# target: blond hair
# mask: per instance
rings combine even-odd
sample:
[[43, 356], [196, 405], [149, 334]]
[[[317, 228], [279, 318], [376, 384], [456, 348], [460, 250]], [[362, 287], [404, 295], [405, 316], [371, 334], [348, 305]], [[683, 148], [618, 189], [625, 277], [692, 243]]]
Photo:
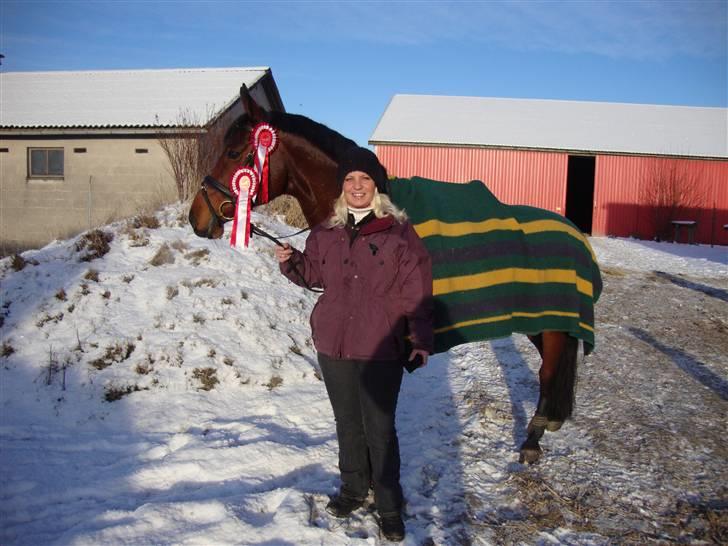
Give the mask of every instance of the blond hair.
[[[376, 218], [381, 218], [385, 216], [391, 216], [400, 223], [404, 222], [409, 218], [404, 210], [397, 207], [386, 194], [381, 194], [376, 190], [371, 204]], [[347, 224], [349, 211], [344, 192], [342, 191], [340, 195], [334, 202], [333, 211], [335, 212], [329, 222], [329, 227], [345, 226]]]

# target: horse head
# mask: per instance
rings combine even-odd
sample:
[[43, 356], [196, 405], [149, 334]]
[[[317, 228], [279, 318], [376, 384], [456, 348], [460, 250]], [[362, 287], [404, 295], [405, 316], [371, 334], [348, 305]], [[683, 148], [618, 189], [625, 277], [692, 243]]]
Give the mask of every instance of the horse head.
[[223, 152], [193, 198], [189, 213], [189, 222], [197, 236], [215, 239], [222, 237], [225, 223], [233, 218], [236, 198], [231, 188], [231, 179], [235, 172], [243, 166], [252, 165], [255, 152], [251, 143], [251, 133], [258, 124], [265, 123], [272, 127], [277, 137], [277, 146], [269, 158], [269, 175], [268, 196], [269, 201], [283, 194], [289, 194], [297, 199], [310, 226], [321, 223], [330, 213], [331, 205], [339, 192], [336, 180], [337, 156], [346, 148], [355, 144], [332, 130], [305, 117], [276, 111], [269, 112], [260, 107], [243, 85], [240, 98], [244, 112], [228, 129], [224, 137]]

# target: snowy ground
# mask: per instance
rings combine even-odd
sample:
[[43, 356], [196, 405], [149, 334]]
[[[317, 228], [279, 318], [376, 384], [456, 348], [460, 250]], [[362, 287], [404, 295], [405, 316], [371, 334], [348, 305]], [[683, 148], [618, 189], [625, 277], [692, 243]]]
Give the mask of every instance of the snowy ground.
[[[307, 320], [316, 296], [291, 285], [277, 273], [270, 243], [260, 239], [241, 257], [224, 243], [196, 239], [184, 222], [184, 211], [173, 207], [160, 214], [161, 228], [137, 227], [123, 221], [103, 229], [114, 236], [106, 256], [87, 262], [76, 238], [23, 254], [25, 263], [0, 262], [2, 309], [0, 379], [0, 543], [4, 545], [74, 544], [317, 545], [381, 543], [372, 512], [364, 508], [346, 523], [325, 517], [322, 507], [337, 487], [336, 445], [332, 413], [316, 368]], [[537, 396], [537, 363], [535, 352], [523, 336], [464, 346], [432, 358], [428, 367], [405, 377], [398, 412], [407, 512], [407, 545], [511, 544], [727, 543], [728, 535], [728, 249], [594, 237], [592, 242], [604, 270], [605, 290], [597, 309], [597, 351], [581, 364], [577, 416], [560, 431], [543, 437], [544, 459], [534, 466], [519, 465], [517, 451]], [[267, 217], [253, 215], [263, 227], [281, 234], [291, 230]], [[301, 248], [305, 234], [293, 240]]]

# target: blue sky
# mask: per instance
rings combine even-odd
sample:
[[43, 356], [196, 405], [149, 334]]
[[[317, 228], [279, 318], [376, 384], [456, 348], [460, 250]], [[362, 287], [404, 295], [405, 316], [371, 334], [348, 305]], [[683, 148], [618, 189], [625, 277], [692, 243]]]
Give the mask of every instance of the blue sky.
[[0, 0], [0, 52], [4, 55], [2, 71], [16, 71], [247, 66], [270, 66], [287, 110], [322, 122], [364, 145], [392, 96], [399, 93], [578, 100], [727, 107], [728, 1], [436, 2], [381, 2], [63, 1]]

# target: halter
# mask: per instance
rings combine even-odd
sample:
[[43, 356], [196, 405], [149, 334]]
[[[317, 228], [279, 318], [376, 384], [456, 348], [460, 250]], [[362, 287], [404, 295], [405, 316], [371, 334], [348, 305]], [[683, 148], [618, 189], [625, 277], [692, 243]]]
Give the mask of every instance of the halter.
[[[234, 217], [226, 216], [223, 211], [223, 207], [227, 204], [232, 205], [234, 210], [238, 198], [224, 185], [211, 176], [206, 175], [201, 185], [201, 189], [202, 195], [207, 205], [210, 215], [210, 219], [207, 226], [206, 237], [211, 238], [212, 231], [215, 225], [223, 229], [225, 221], [230, 221]], [[228, 198], [221, 202], [216, 211], [208, 195], [208, 185]], [[250, 152], [242, 164], [244, 166], [252, 166], [253, 162], [253, 153]]]
[[[233, 219], [233, 217], [226, 216], [223, 212], [224, 205], [231, 204], [234, 208], [237, 202], [237, 197], [227, 187], [211, 176], [206, 175], [201, 185], [201, 192], [210, 213], [210, 219], [208, 223], [206, 234], [207, 238], [211, 238], [212, 230], [216, 225], [224, 229], [224, 223]], [[309, 230], [311, 228], [305, 228], [291, 234], [277, 238], [254, 225], [251, 224], [252, 233], [267, 238], [279, 246], [283, 246], [279, 239], [289, 238]], [[208, 191], [207, 186], [208, 186], [227, 197], [227, 200], [221, 202], [216, 211], [208, 195]], [[242, 165], [247, 166], [252, 166], [253, 162], [253, 154], [251, 151], [248, 155]]]

